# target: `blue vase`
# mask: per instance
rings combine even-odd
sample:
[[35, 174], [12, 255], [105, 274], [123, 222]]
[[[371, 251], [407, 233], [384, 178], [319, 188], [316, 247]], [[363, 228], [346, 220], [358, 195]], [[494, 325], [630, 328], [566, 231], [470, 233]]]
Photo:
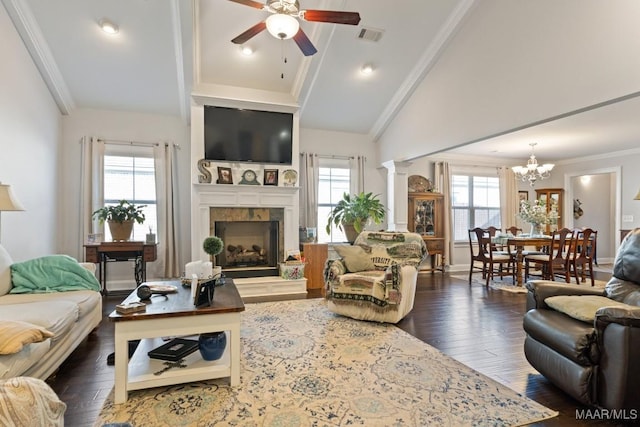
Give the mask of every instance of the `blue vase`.
[[226, 343], [227, 341], [225, 331], [219, 331], [221, 332], [204, 333], [200, 335], [198, 340], [200, 353], [203, 359], [209, 361], [214, 361], [220, 359], [222, 356], [226, 347]]

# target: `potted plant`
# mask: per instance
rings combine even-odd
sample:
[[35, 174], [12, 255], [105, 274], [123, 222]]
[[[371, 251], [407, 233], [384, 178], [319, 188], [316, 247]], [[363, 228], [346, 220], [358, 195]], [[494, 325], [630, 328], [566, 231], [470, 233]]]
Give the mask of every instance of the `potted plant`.
[[203, 249], [206, 253], [210, 255], [214, 266], [215, 266], [215, 256], [222, 252], [224, 243], [222, 239], [216, 236], [210, 236], [205, 238], [203, 242]]
[[141, 225], [144, 222], [145, 216], [141, 209], [147, 205], [136, 205], [125, 200], [121, 200], [118, 204], [103, 207], [93, 212], [92, 218], [97, 219], [102, 223], [107, 222], [112, 236], [113, 241], [128, 241], [132, 232], [134, 221]]
[[367, 193], [362, 192], [355, 195], [351, 195], [347, 193], [343, 193], [343, 199], [339, 201], [329, 215], [326, 230], [330, 234], [332, 225], [336, 226], [344, 231], [349, 242], [353, 243], [358, 234], [362, 231], [369, 220], [377, 224], [381, 223], [385, 216], [385, 208], [378, 198], [378, 195], [373, 195], [371, 192]]

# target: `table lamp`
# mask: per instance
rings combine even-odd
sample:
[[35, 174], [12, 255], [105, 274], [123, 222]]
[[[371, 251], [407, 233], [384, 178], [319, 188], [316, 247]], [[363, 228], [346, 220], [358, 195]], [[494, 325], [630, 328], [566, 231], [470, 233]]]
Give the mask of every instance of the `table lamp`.
[[[14, 196], [10, 186], [4, 184], [0, 184], [0, 216], [3, 211], [23, 211], [24, 209]], [[0, 218], [0, 243], [1, 241], [1, 216]]]

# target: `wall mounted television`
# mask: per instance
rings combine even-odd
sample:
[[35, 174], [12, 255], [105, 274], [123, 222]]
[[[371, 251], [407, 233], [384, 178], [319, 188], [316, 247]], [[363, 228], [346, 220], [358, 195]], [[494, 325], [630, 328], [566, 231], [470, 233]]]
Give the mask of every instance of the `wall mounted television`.
[[232, 108], [204, 105], [204, 133], [205, 159], [215, 161], [240, 162], [248, 162], [292, 165], [292, 146], [293, 114]]

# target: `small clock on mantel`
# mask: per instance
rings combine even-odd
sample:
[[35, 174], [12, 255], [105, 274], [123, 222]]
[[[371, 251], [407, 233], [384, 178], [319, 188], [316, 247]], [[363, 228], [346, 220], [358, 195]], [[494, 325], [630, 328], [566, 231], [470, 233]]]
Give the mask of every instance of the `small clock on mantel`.
[[258, 181], [257, 180], [257, 176], [256, 172], [250, 169], [243, 171], [241, 182], [240, 180], [239, 184], [250, 185], [260, 185]]

